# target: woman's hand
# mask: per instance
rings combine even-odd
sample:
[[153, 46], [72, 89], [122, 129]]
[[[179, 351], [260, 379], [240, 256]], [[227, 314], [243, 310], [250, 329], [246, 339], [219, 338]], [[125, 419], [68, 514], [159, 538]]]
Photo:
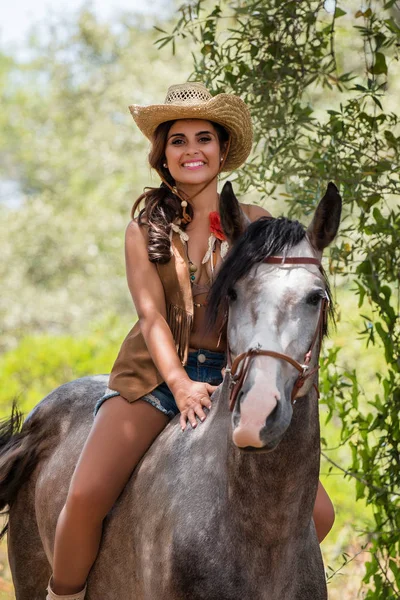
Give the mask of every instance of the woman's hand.
[[175, 391], [174, 395], [176, 403], [180, 411], [180, 424], [183, 432], [185, 429], [188, 420], [194, 429], [197, 425], [196, 415], [201, 421], [205, 421], [206, 416], [203, 409], [204, 406], [211, 410], [211, 404], [210, 395], [216, 390], [218, 386], [212, 385], [204, 382], [190, 381], [182, 385]]

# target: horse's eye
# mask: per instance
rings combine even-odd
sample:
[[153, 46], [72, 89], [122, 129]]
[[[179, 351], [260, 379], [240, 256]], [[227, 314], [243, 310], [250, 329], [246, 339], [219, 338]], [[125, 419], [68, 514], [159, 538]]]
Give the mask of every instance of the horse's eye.
[[322, 296], [321, 292], [317, 291], [319, 292], [314, 292], [310, 293], [306, 300], [306, 303], [309, 305], [313, 306], [317, 306], [320, 302], [323, 296]]
[[229, 288], [227, 292], [227, 295], [230, 301], [235, 301], [237, 298], [237, 293], [235, 289], [233, 288]]

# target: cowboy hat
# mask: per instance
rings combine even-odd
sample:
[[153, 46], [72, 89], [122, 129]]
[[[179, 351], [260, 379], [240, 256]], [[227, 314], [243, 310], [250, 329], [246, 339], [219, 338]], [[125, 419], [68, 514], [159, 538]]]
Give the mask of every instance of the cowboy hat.
[[143, 106], [137, 105], [128, 106], [132, 116], [142, 133], [151, 141], [155, 131], [161, 123], [181, 119], [201, 119], [217, 123], [223, 126], [230, 135], [230, 144], [228, 154], [223, 164], [222, 170], [231, 171], [242, 165], [250, 153], [252, 145], [252, 126], [249, 110], [243, 100], [236, 95], [222, 93], [213, 97], [202, 83], [188, 82], [169, 87], [164, 104]]

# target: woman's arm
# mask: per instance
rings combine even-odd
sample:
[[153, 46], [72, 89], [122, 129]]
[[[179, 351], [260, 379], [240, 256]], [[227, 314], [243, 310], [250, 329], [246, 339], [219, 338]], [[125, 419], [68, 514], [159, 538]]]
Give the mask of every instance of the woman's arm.
[[181, 414], [181, 425], [184, 430], [188, 417], [192, 426], [196, 426], [196, 415], [203, 421], [206, 415], [201, 407], [211, 407], [211, 402], [209, 396], [217, 387], [201, 382], [193, 382], [188, 376], [182, 365], [177, 353], [172, 333], [166, 319], [166, 310], [164, 290], [155, 265], [149, 260], [147, 247], [148, 243], [147, 230], [145, 226], [141, 226], [133, 219], [126, 228], [125, 245], [126, 267], [128, 284], [137, 313], [140, 328], [153, 362], [174, 396]]
[[164, 290], [155, 265], [148, 259], [147, 242], [147, 227], [138, 225], [137, 221], [131, 221], [126, 230], [125, 245], [126, 270], [129, 289], [137, 312], [140, 328], [153, 361], [164, 380], [170, 388], [177, 380], [189, 380], [176, 351], [174, 340], [166, 319], [166, 310]]

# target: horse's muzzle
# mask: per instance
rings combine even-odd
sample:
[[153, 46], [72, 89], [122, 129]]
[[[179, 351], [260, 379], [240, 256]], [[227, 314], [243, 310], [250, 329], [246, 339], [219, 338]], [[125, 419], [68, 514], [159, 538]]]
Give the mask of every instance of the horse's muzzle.
[[272, 394], [267, 391], [263, 393], [259, 390], [250, 387], [247, 395], [243, 389], [238, 396], [233, 412], [233, 429], [232, 438], [235, 445], [239, 448], [245, 450], [257, 450], [270, 451], [276, 448], [286, 431], [290, 423], [292, 415], [292, 407], [290, 401], [285, 398], [281, 400], [281, 395], [277, 390]]

